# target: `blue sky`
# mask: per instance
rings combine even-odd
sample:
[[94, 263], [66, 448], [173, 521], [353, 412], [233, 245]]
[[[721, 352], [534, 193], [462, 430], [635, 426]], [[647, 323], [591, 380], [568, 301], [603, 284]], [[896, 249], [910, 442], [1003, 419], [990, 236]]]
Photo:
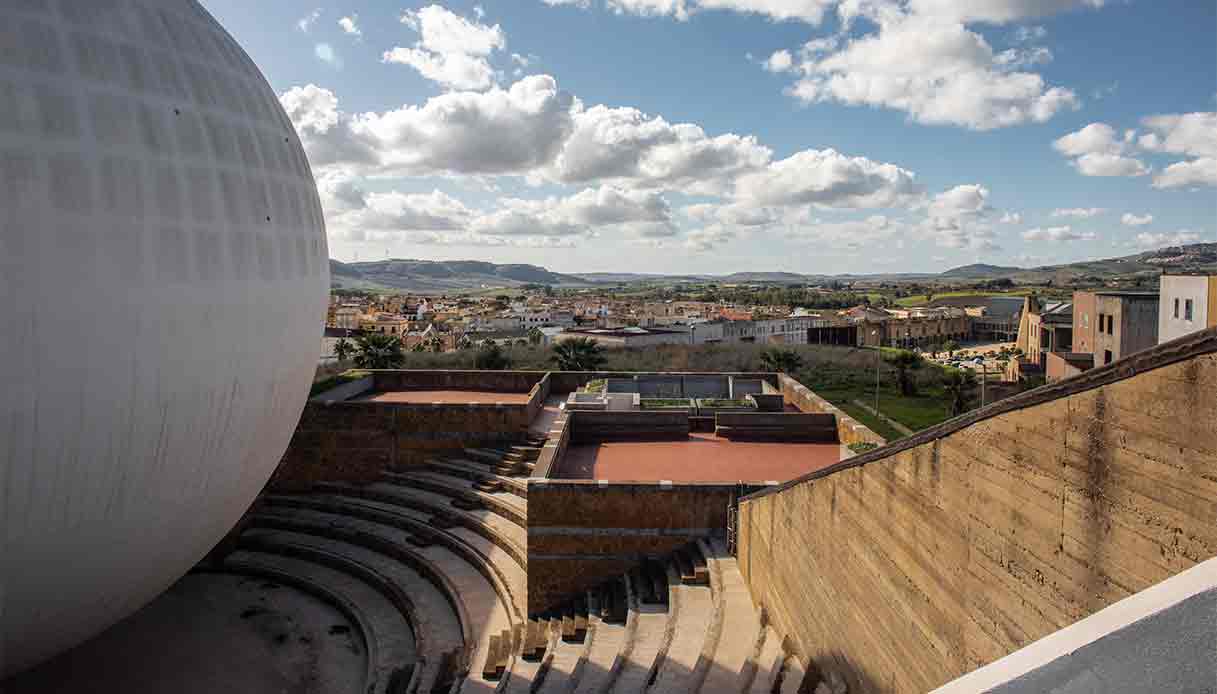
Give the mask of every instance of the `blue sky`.
[[530, 262], [561, 271], [726, 272], [740, 270], [819, 272], [933, 271], [972, 262], [1031, 265], [1122, 255], [1174, 243], [1217, 239], [1217, 2], [1185, 0], [497, 0], [432, 3], [350, 0], [316, 5], [298, 0], [202, 0], [261, 67], [299, 129], [321, 188], [333, 258], [402, 257]]

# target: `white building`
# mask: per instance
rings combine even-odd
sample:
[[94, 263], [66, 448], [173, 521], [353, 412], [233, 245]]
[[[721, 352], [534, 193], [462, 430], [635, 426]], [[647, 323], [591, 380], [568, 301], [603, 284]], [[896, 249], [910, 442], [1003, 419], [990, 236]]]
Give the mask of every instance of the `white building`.
[[1163, 275], [1160, 280], [1158, 322], [1158, 343], [1166, 342], [1209, 327], [1217, 326], [1217, 275]]

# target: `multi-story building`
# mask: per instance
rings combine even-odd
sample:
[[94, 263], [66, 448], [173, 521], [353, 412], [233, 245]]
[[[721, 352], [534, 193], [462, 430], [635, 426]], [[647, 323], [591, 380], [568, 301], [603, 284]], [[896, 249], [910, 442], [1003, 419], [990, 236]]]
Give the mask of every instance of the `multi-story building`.
[[1073, 353], [1093, 354], [1095, 367], [1106, 364], [1158, 344], [1159, 294], [1150, 292], [1112, 291], [1077, 291], [1074, 295]]
[[1217, 326], [1217, 275], [1163, 275], [1161, 279], [1158, 318], [1158, 342], [1166, 342], [1206, 328]]

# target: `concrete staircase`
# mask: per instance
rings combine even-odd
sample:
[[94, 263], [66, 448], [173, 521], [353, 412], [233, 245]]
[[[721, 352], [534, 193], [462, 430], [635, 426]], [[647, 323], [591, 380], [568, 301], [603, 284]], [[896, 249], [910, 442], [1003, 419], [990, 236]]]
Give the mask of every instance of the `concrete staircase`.
[[716, 540], [688, 545], [662, 561], [649, 561], [543, 615], [527, 615], [527, 477], [540, 450], [539, 440], [515, 446], [464, 449], [405, 472], [387, 473], [369, 485], [322, 483], [306, 494], [264, 493], [251, 512], [236, 547], [216, 569], [266, 578], [307, 592], [341, 610], [361, 632], [368, 662], [365, 691], [375, 694], [497, 692], [556, 694], [607, 694], [711, 692], [794, 692], [804, 685], [798, 661], [789, 658], [776, 634], [764, 625], [724, 544]]

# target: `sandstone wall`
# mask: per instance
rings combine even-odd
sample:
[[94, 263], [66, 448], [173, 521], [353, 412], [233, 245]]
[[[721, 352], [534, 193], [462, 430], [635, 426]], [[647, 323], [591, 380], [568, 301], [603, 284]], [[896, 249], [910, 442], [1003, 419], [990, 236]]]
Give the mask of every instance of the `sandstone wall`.
[[754, 596], [783, 635], [822, 670], [840, 673], [854, 691], [922, 692], [936, 687], [1217, 554], [1217, 331], [1210, 330], [1009, 399], [740, 502], [738, 558]]
[[787, 402], [793, 405], [803, 412], [831, 414], [836, 417], [839, 443], [847, 444], [866, 442], [881, 446], [885, 444], [886, 440], [794, 379], [784, 374], [777, 374], [780, 391], [785, 397]]
[[646, 557], [661, 558], [697, 538], [726, 535], [727, 509], [741, 493], [741, 485], [695, 484], [625, 483], [600, 484], [594, 480], [530, 481], [528, 488], [528, 602], [530, 614], [538, 613], [628, 570]]
[[438, 450], [464, 447], [473, 443], [523, 440], [532, 416], [526, 404], [444, 404], [357, 402], [324, 402], [315, 400], [307, 403], [296, 430], [271, 484], [279, 488], [301, 487], [317, 481], [370, 481], [376, 479], [381, 471], [420, 463], [425, 456]]

